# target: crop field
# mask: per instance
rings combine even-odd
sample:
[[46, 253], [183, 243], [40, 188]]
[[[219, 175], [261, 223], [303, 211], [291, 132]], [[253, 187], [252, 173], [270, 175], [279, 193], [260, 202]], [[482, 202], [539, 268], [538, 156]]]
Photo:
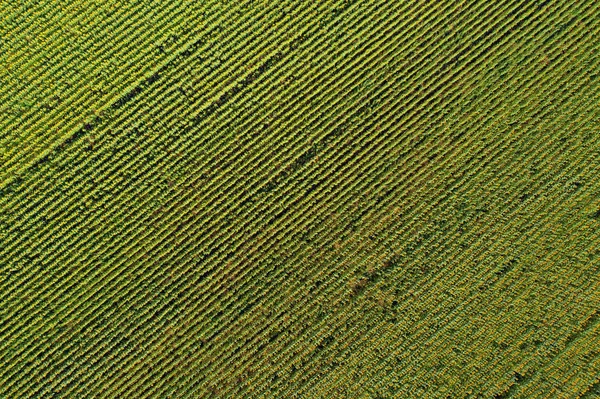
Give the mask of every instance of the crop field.
[[528, 1], [281, 0], [201, 1], [0, 0], [0, 399], [43, 398], [585, 398], [600, 398], [600, 2], [589, 0]]

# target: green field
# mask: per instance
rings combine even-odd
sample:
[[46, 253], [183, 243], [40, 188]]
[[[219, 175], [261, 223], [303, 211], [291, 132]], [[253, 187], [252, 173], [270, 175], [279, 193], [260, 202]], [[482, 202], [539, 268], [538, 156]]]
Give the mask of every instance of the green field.
[[384, 0], [262, 1], [176, 1], [25, 0], [0, 2], [0, 399], [43, 398], [600, 398], [600, 2], [589, 0], [414, 1]]

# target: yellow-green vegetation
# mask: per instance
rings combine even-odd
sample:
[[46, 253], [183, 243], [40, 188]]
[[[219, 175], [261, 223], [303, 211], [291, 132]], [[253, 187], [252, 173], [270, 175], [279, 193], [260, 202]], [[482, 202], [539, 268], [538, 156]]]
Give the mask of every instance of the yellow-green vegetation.
[[397, 1], [381, 0], [267, 1], [2, 1], [0, 15], [0, 398], [600, 398], [600, 3], [593, 1]]

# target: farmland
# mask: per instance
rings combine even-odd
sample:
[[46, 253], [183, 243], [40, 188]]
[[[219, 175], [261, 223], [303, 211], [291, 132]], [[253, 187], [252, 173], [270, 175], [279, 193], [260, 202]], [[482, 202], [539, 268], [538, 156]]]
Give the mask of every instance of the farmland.
[[130, 4], [83, 0], [6, 2], [0, 5], [2, 44], [0, 79], [0, 398], [464, 398], [600, 398], [600, 4], [592, 1], [407, 2], [382, 0], [139, 2]]

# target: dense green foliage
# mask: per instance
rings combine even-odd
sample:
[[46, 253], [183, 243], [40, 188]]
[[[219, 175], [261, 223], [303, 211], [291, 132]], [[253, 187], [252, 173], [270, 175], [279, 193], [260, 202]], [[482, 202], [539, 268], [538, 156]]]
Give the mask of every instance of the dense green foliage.
[[2, 2], [0, 12], [0, 398], [318, 398], [493, 398], [600, 397], [600, 3], [590, 1], [386, 1], [382, 0], [125, 2], [83, 0], [53, 1]]

